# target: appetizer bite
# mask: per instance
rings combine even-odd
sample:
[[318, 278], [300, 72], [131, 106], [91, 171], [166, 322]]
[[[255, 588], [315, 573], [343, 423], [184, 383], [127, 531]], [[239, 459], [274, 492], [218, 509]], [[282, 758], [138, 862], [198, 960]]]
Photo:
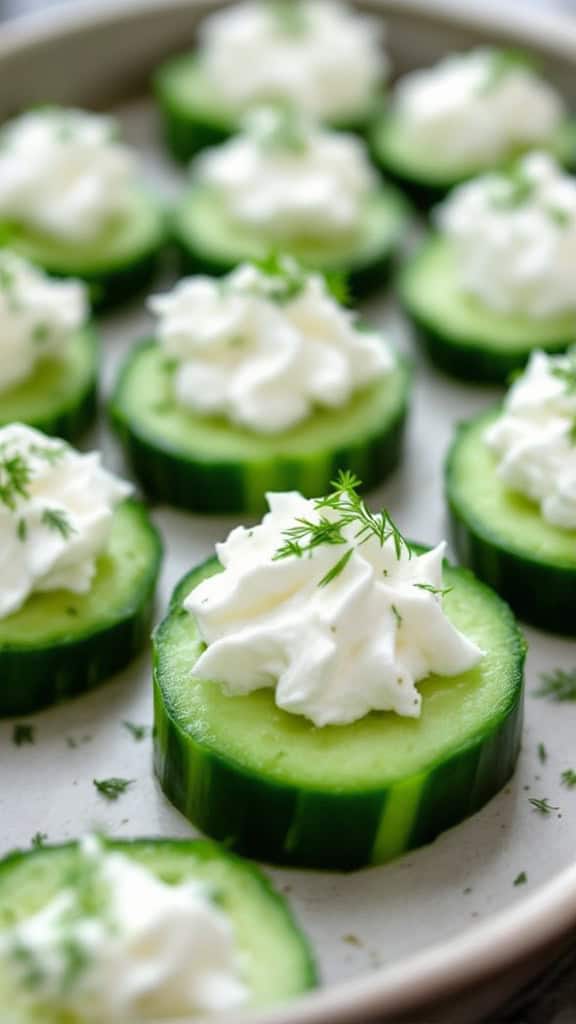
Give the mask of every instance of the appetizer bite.
[[82, 278], [89, 286], [94, 303], [100, 305], [124, 299], [147, 282], [155, 269], [159, 253], [165, 242], [164, 216], [157, 202], [143, 186], [134, 151], [118, 140], [118, 126], [113, 118], [74, 109], [47, 107], [28, 112], [6, 124], [0, 134], [0, 232], [3, 242], [54, 275]]
[[373, 152], [378, 163], [417, 198], [426, 202], [438, 200], [452, 187], [487, 170], [497, 168], [526, 151], [536, 149], [549, 151], [562, 163], [572, 166], [576, 160], [576, 130], [561, 96], [540, 74], [528, 56], [517, 51], [483, 48], [446, 57], [433, 67], [413, 71], [401, 78], [392, 93], [385, 112], [376, 123], [372, 136]]
[[274, 862], [324, 868], [350, 869], [383, 862], [427, 842], [481, 807], [510, 778], [518, 753], [522, 710], [524, 643], [510, 610], [496, 594], [466, 571], [444, 564], [444, 543], [429, 551], [408, 545], [387, 513], [371, 514], [358, 495], [358, 481], [343, 473], [328, 497], [311, 501], [294, 492], [268, 495], [270, 511], [256, 528], [237, 527], [217, 549], [217, 557], [189, 573], [176, 589], [169, 613], [155, 634], [156, 771], [167, 796], [196, 825], [246, 854]]
[[144, 342], [133, 350], [121, 372], [110, 411], [131, 465], [146, 491], [157, 500], [203, 512], [253, 513], [263, 511], [266, 490], [295, 486], [310, 496], [325, 490], [338, 467], [349, 467], [363, 474], [367, 487], [380, 481], [399, 462], [411, 378], [406, 363], [393, 353], [382, 335], [358, 324], [353, 313], [339, 304], [322, 275], [305, 273], [292, 259], [272, 257], [264, 265], [244, 265], [222, 280], [196, 276], [182, 281], [168, 294], [151, 298], [150, 305], [157, 318], [157, 340]]
[[446, 487], [456, 547], [460, 558], [483, 579], [495, 587], [523, 619], [550, 631], [576, 636], [576, 400], [576, 348], [564, 356], [550, 356], [543, 352], [533, 353], [525, 373], [516, 380], [501, 407], [492, 408], [460, 426], [448, 458]]
[[240, 135], [200, 155], [193, 164], [191, 183], [174, 214], [174, 230], [187, 268], [218, 274], [234, 268], [239, 262], [263, 258], [272, 247], [290, 253], [314, 270], [341, 272], [349, 277], [353, 291], [359, 294], [382, 282], [406, 230], [407, 210], [404, 199], [394, 188], [379, 181], [363, 142], [352, 135], [331, 131], [286, 108], [265, 108], [249, 116]]
[[88, 304], [85, 286], [80, 282], [61, 282], [53, 280], [28, 261], [6, 249], [0, 251], [0, 427], [13, 422], [21, 422], [72, 441], [78, 438], [92, 422], [96, 411], [97, 357], [96, 337], [88, 322]]
[[307, 945], [285, 903], [259, 871], [208, 842], [167, 840], [112, 841], [91, 835], [76, 843], [11, 854], [0, 863], [0, 988], [4, 1018], [15, 1024], [139, 1024], [147, 1020], [185, 1020], [281, 1002], [315, 986], [315, 968]]
[[574, 262], [576, 254], [576, 180], [565, 174], [548, 154], [530, 154], [507, 172], [487, 175], [460, 187], [438, 209], [436, 229], [408, 261], [401, 276], [400, 291], [403, 304], [432, 360], [451, 375], [472, 380], [505, 382], [510, 372], [522, 368], [535, 348], [553, 352], [565, 350], [576, 337], [576, 290], [574, 286]]
[[26, 714], [86, 690], [127, 665], [146, 642], [160, 557], [160, 539], [143, 506], [129, 498], [132, 487], [102, 468], [99, 453], [81, 454], [66, 444], [19, 423], [0, 428], [0, 527], [2, 558], [0, 591], [0, 716]]
[[371, 118], [387, 72], [388, 62], [382, 47], [384, 31], [380, 19], [369, 18], [334, 0], [260, 0], [240, 3], [206, 17], [200, 26], [198, 50], [171, 58], [160, 67], [154, 83], [167, 143], [175, 158], [185, 161], [203, 146], [218, 143], [237, 130], [246, 111], [273, 100], [286, 102], [335, 127], [363, 130]]

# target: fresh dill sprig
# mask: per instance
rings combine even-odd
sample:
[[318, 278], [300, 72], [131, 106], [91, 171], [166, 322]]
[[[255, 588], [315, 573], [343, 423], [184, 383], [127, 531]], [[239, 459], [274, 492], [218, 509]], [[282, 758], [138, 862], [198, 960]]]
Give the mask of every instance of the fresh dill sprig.
[[534, 691], [534, 696], [548, 698], [556, 702], [561, 702], [576, 701], [576, 669], [566, 670], [558, 668], [550, 672], [540, 674], [540, 679], [541, 683], [540, 688]]
[[532, 807], [542, 815], [548, 815], [553, 811], [559, 810], [559, 808], [550, 804], [548, 798], [529, 798], [529, 802]]
[[15, 746], [31, 745], [35, 743], [35, 728], [33, 725], [25, 723], [18, 723], [14, 725], [13, 730], [12, 740]]
[[516, 887], [523, 885], [527, 882], [527, 874], [524, 870], [518, 874], [514, 880], [513, 885]]
[[124, 728], [128, 731], [135, 741], [141, 741], [151, 735], [151, 727], [147, 725], [139, 725], [126, 720], [122, 724]]
[[537, 750], [538, 756], [540, 763], [544, 764], [548, 759], [548, 753], [544, 743], [540, 742], [538, 745]]
[[3, 455], [0, 451], [0, 502], [7, 506], [11, 511], [15, 510], [18, 499], [28, 497], [28, 485], [30, 481], [31, 473], [30, 467], [21, 454], [9, 455]]
[[48, 528], [60, 533], [64, 539], [68, 539], [76, 531], [64, 510], [52, 507], [47, 507], [42, 511], [41, 522]]
[[571, 789], [576, 787], [576, 771], [572, 769], [567, 769], [562, 772], [561, 776], [561, 780], [564, 786]]
[[133, 784], [135, 780], [131, 780], [115, 777], [99, 780], [93, 778], [93, 783], [99, 794], [109, 801], [113, 802], [126, 792], [129, 787]]

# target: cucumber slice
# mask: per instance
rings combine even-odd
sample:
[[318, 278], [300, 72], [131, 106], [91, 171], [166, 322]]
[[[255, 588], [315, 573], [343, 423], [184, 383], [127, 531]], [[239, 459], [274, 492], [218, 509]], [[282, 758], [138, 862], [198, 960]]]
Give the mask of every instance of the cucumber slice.
[[500, 408], [492, 408], [459, 427], [448, 457], [446, 472], [446, 492], [456, 550], [460, 559], [500, 593], [524, 620], [552, 632], [576, 636], [576, 530], [565, 530], [555, 527], [543, 518], [537, 505], [525, 497], [507, 489], [497, 475], [495, 457], [483, 441], [484, 432], [499, 414]]
[[47, 434], [59, 436], [73, 442], [89, 427], [95, 417], [97, 404], [97, 368], [98, 346], [94, 331], [89, 327], [77, 333], [62, 358], [53, 358], [41, 361], [31, 377], [9, 391], [0, 393], [0, 427], [13, 422], [25, 423]]
[[464, 570], [446, 566], [446, 584], [454, 589], [444, 599], [451, 620], [486, 652], [479, 667], [457, 678], [431, 677], [419, 685], [425, 699], [420, 720], [401, 718], [391, 713], [373, 713], [352, 725], [317, 728], [304, 718], [276, 708], [271, 690], [261, 690], [244, 697], [227, 697], [218, 685], [194, 679], [193, 666], [203, 647], [194, 619], [181, 607], [185, 596], [204, 578], [221, 569], [214, 558], [185, 577], [175, 592], [169, 614], [154, 635], [155, 680], [156, 772], [166, 795], [195, 825], [239, 851], [271, 862], [347, 870], [383, 862], [425, 843], [479, 809], [503, 786], [513, 772], [519, 746], [523, 697], [524, 642], [510, 610], [494, 593]]
[[[338, 244], [333, 241], [306, 239], [297, 244], [283, 245], [283, 251], [293, 256], [306, 267], [323, 272], [339, 272], [347, 277], [354, 295], [359, 296], [382, 284], [391, 269], [394, 256], [405, 234], [408, 218], [408, 206], [400, 192], [388, 185], [381, 185], [366, 203], [363, 222], [353, 240]], [[182, 253], [185, 272], [202, 272], [216, 276], [228, 272], [240, 263], [258, 261], [267, 257], [271, 243], [227, 217], [218, 194], [206, 187], [193, 186], [182, 199], [174, 214], [174, 232]]]
[[499, 313], [490, 310], [462, 291], [459, 284], [455, 254], [451, 245], [445, 238], [435, 235], [430, 237], [407, 263], [401, 273], [399, 285], [401, 301], [432, 361], [441, 368], [455, 377], [483, 382], [506, 382], [510, 372], [524, 367], [532, 351], [537, 348], [553, 353], [562, 352], [573, 343], [576, 332], [576, 313], [538, 319]]
[[131, 499], [117, 506], [109, 548], [100, 560], [95, 578], [89, 593], [82, 595], [63, 590], [33, 594], [21, 609], [0, 621], [0, 717], [28, 714], [85, 691], [126, 666], [147, 642], [161, 553], [159, 536], [143, 506]]
[[[535, 146], [515, 147], [495, 167], [493, 163], [469, 162], [456, 164], [448, 159], [440, 147], [434, 150], [422, 147], [412, 133], [407, 132], [399, 117], [392, 112], [388, 112], [379, 118], [372, 130], [370, 141], [373, 158], [386, 174], [403, 187], [419, 205], [427, 206], [442, 199], [451, 189], [480, 174], [507, 165]], [[559, 162], [569, 169], [576, 165], [576, 121], [569, 119], [561, 125], [555, 138], [550, 145], [536, 147], [554, 155]]]
[[156, 199], [143, 190], [134, 190], [125, 217], [110, 225], [97, 241], [71, 244], [36, 232], [30, 228], [14, 224], [2, 225], [2, 242], [53, 275], [61, 277], [74, 277], [82, 280], [89, 286], [94, 307], [102, 308], [123, 301], [147, 285], [157, 269], [160, 253], [166, 243], [167, 231], [165, 214]]
[[399, 360], [395, 372], [369, 388], [357, 393], [345, 408], [319, 410], [302, 423], [280, 435], [259, 435], [231, 424], [223, 418], [199, 416], [177, 404], [172, 396], [171, 377], [173, 371], [158, 344], [147, 340], [132, 350], [121, 372], [111, 404], [111, 416], [130, 463], [145, 491], [154, 499], [191, 510], [207, 513], [236, 513], [255, 514], [265, 510], [265, 491], [297, 489], [310, 498], [325, 492], [340, 468], [350, 468], [370, 487], [381, 481], [400, 460], [411, 376], [406, 362]]
[[[223, 910], [229, 915], [244, 960], [245, 976], [252, 1007], [262, 1007], [289, 999], [315, 986], [316, 971], [309, 947], [284, 901], [258, 869], [244, 862], [208, 841], [142, 839], [133, 841], [105, 841], [107, 849], [117, 851], [141, 864], [168, 884], [181, 884], [191, 879], [202, 880], [213, 889]], [[0, 930], [8, 928], [37, 913], [55, 898], [68, 881], [78, 860], [76, 843], [28, 852], [13, 853], [0, 862]], [[0, 960], [0, 1000], [4, 1024], [83, 1024], [82, 1018], [46, 1008], [33, 1009], [24, 1004], [20, 991], [7, 963]]]
[[[203, 147], [220, 144], [238, 130], [241, 118], [226, 109], [215, 99], [213, 87], [206, 78], [196, 54], [188, 52], [171, 58], [163, 63], [154, 76], [153, 86], [161, 117], [164, 137], [167, 147], [177, 161], [186, 162]], [[370, 121], [377, 106], [377, 100], [375, 96], [370, 106], [355, 119], [345, 118], [330, 121], [330, 125], [336, 129], [361, 132]]]

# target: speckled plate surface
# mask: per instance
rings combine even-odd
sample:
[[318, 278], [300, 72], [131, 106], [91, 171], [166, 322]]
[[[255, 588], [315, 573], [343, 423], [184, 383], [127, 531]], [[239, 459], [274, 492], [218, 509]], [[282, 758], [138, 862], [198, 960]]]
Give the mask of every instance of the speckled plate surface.
[[[387, 866], [346, 875], [276, 870], [269, 872], [290, 900], [317, 950], [324, 988], [308, 998], [257, 1018], [263, 1024], [316, 1024], [383, 1020], [473, 1022], [560, 949], [567, 932], [576, 926], [576, 793], [561, 786], [561, 771], [576, 766], [576, 704], [558, 705], [533, 696], [541, 670], [576, 667], [576, 645], [529, 630], [526, 731], [518, 770], [512, 783], [481, 812], [428, 847]], [[191, 828], [164, 799], [152, 775], [150, 740], [135, 741], [122, 723], [151, 724], [150, 663], [145, 656], [132, 669], [89, 696], [34, 717], [35, 744], [15, 746], [12, 722], [0, 722], [0, 852], [28, 844], [38, 830], [57, 842], [96, 826], [118, 836], [152, 835], [189, 836]], [[122, 115], [128, 137], [145, 152], [149, 177], [171, 195], [183, 182], [157, 146], [157, 126], [149, 102], [143, 98], [148, 71], [162, 56], [191, 38], [201, 5], [188, 0], [136, 0], [128, 5], [80, 5], [71, 13], [25, 19], [0, 32], [0, 114], [28, 103], [48, 100], [112, 106]], [[408, 332], [392, 306], [382, 297], [365, 306], [366, 317], [389, 330], [398, 346], [414, 354], [417, 372], [405, 466], [370, 500], [387, 504], [407, 535], [433, 544], [445, 535], [441, 466], [455, 424], [492, 401], [495, 393], [453, 383], [429, 368], [415, 351]], [[388, 17], [392, 57], [400, 70], [434, 60], [440, 53], [484, 39], [530, 46], [549, 60], [548, 72], [567, 91], [576, 77], [576, 23], [556, 15], [542, 15], [522, 29], [482, 3], [463, 16], [450, 2], [390, 2], [369, 5]], [[166, 556], [158, 604], [160, 614], [178, 577], [188, 568], [208, 555], [233, 521], [192, 517], [160, 507], [153, 514], [165, 537]], [[109, 393], [120, 358], [150, 326], [142, 302], [104, 322], [103, 393]], [[135, 780], [129, 791], [115, 804], [103, 803], [91, 780], [114, 775]], [[122, 471], [122, 456], [105, 425], [90, 441], [102, 444], [111, 467]], [[557, 810], [543, 816], [530, 805], [530, 797], [546, 797]], [[513, 885], [520, 872], [526, 872], [526, 884]], [[539, 744], [545, 744], [547, 759], [538, 754]]]

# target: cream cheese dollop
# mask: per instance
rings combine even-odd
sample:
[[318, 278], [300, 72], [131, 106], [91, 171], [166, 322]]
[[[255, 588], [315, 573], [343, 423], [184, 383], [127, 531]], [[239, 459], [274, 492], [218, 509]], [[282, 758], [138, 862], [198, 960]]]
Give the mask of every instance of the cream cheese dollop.
[[132, 486], [102, 468], [99, 453], [81, 454], [64, 442], [50, 438], [36, 430], [21, 424], [12, 424], [0, 429], [0, 563], [2, 570], [0, 581], [0, 618], [4, 618], [20, 609], [34, 592], [63, 589], [82, 594], [89, 592], [96, 571], [98, 558], [105, 550], [109, 540], [115, 506], [132, 492]]
[[[358, 523], [343, 528], [346, 544], [318, 544], [302, 556], [278, 557], [286, 541], [286, 531], [305, 520], [318, 522], [321, 515], [331, 521], [338, 515], [295, 492], [267, 494], [270, 511], [255, 528], [237, 527], [216, 550], [224, 570], [204, 580], [187, 596], [183, 607], [195, 616], [206, 648], [192, 669], [195, 677], [220, 684], [229, 696], [239, 696], [263, 688], [273, 688], [277, 707], [293, 714], [302, 715], [318, 726], [349, 724], [377, 709], [415, 718], [421, 713], [422, 698], [415, 685], [432, 673], [454, 677], [476, 666], [483, 653], [453, 626], [443, 609], [442, 574], [445, 543], [421, 555], [411, 554], [407, 546], [392, 535], [381, 544], [378, 538], [358, 539]], [[335, 566], [343, 557], [346, 564], [335, 574]]]
[[194, 163], [196, 181], [214, 191], [229, 217], [274, 244], [302, 238], [334, 240], [354, 235], [361, 225], [366, 201], [376, 185], [376, 175], [370, 164], [365, 146], [360, 139], [352, 135], [323, 128], [289, 111], [275, 108], [264, 108], [248, 116], [242, 131], [224, 144], [205, 151]]
[[384, 32], [381, 20], [360, 15], [344, 4], [329, 0], [261, 2], [238, 3], [205, 19], [200, 30], [200, 60], [205, 75], [219, 101], [226, 109], [239, 112], [258, 104], [276, 99], [285, 100], [321, 119], [343, 120], [366, 114], [377, 90], [385, 77], [388, 63], [382, 48]]
[[497, 474], [508, 489], [523, 495], [538, 505], [543, 519], [552, 525], [567, 530], [576, 529], [576, 348], [566, 355], [550, 356], [540, 351], [534, 352], [525, 371], [515, 382], [506, 397], [501, 414], [485, 433], [485, 442], [497, 458]]
[[66, 243], [86, 243], [100, 236], [112, 222], [124, 214], [135, 180], [135, 161], [132, 151], [118, 140], [116, 122], [110, 117], [68, 108], [45, 108], [29, 112], [7, 123], [1, 133], [0, 162], [0, 220], [16, 223]]
[[539, 318], [576, 311], [576, 290], [574, 286], [574, 267], [576, 263], [576, 180], [564, 173], [550, 156], [540, 153], [527, 155], [509, 174], [489, 174], [458, 187], [438, 210], [438, 224], [443, 235], [449, 239], [455, 254], [455, 268], [461, 288], [488, 308], [499, 313]]
[[[215, 904], [207, 887], [193, 878], [178, 884], [166, 884], [143, 865], [117, 851], [105, 850], [94, 836], [82, 841], [79, 871], [81, 891], [72, 884], [62, 890], [43, 909], [0, 936], [0, 953], [9, 963], [14, 949], [19, 955], [12, 960], [17, 978], [23, 962], [34, 969], [35, 984], [21, 980], [33, 1003], [40, 1002], [51, 1009], [80, 1014], [81, 1020], [119, 1024], [129, 1021], [171, 1019], [238, 1008], [247, 999], [247, 989], [241, 975], [241, 960], [230, 918]], [[98, 910], [86, 912], [86, 895], [94, 897]]]
[[277, 273], [268, 273], [252, 265], [242, 265], [222, 281], [199, 276], [180, 281], [169, 294], [152, 297], [149, 305], [158, 318], [157, 336], [169, 359], [177, 361], [173, 378], [174, 395], [181, 405], [203, 415], [222, 415], [235, 424], [259, 433], [272, 434], [290, 429], [310, 416], [316, 407], [336, 408], [345, 406], [355, 392], [394, 371], [396, 362], [383, 337], [375, 332], [358, 329], [353, 314], [338, 304], [320, 275], [303, 273], [290, 259], [279, 263]]
[[556, 90], [531, 69], [529, 65], [508, 52], [485, 48], [446, 57], [433, 67], [411, 72], [399, 80], [392, 97], [391, 109], [401, 126], [403, 135], [412, 138], [422, 152], [431, 151], [442, 163], [465, 167], [488, 167], [522, 147], [545, 146], [553, 140], [567, 112], [562, 99]]
[[55, 280], [29, 262], [9, 250], [0, 250], [0, 401], [2, 393], [12, 389], [32, 376], [38, 364], [46, 359], [64, 357], [75, 334], [85, 323], [88, 315], [87, 290], [81, 282]]

